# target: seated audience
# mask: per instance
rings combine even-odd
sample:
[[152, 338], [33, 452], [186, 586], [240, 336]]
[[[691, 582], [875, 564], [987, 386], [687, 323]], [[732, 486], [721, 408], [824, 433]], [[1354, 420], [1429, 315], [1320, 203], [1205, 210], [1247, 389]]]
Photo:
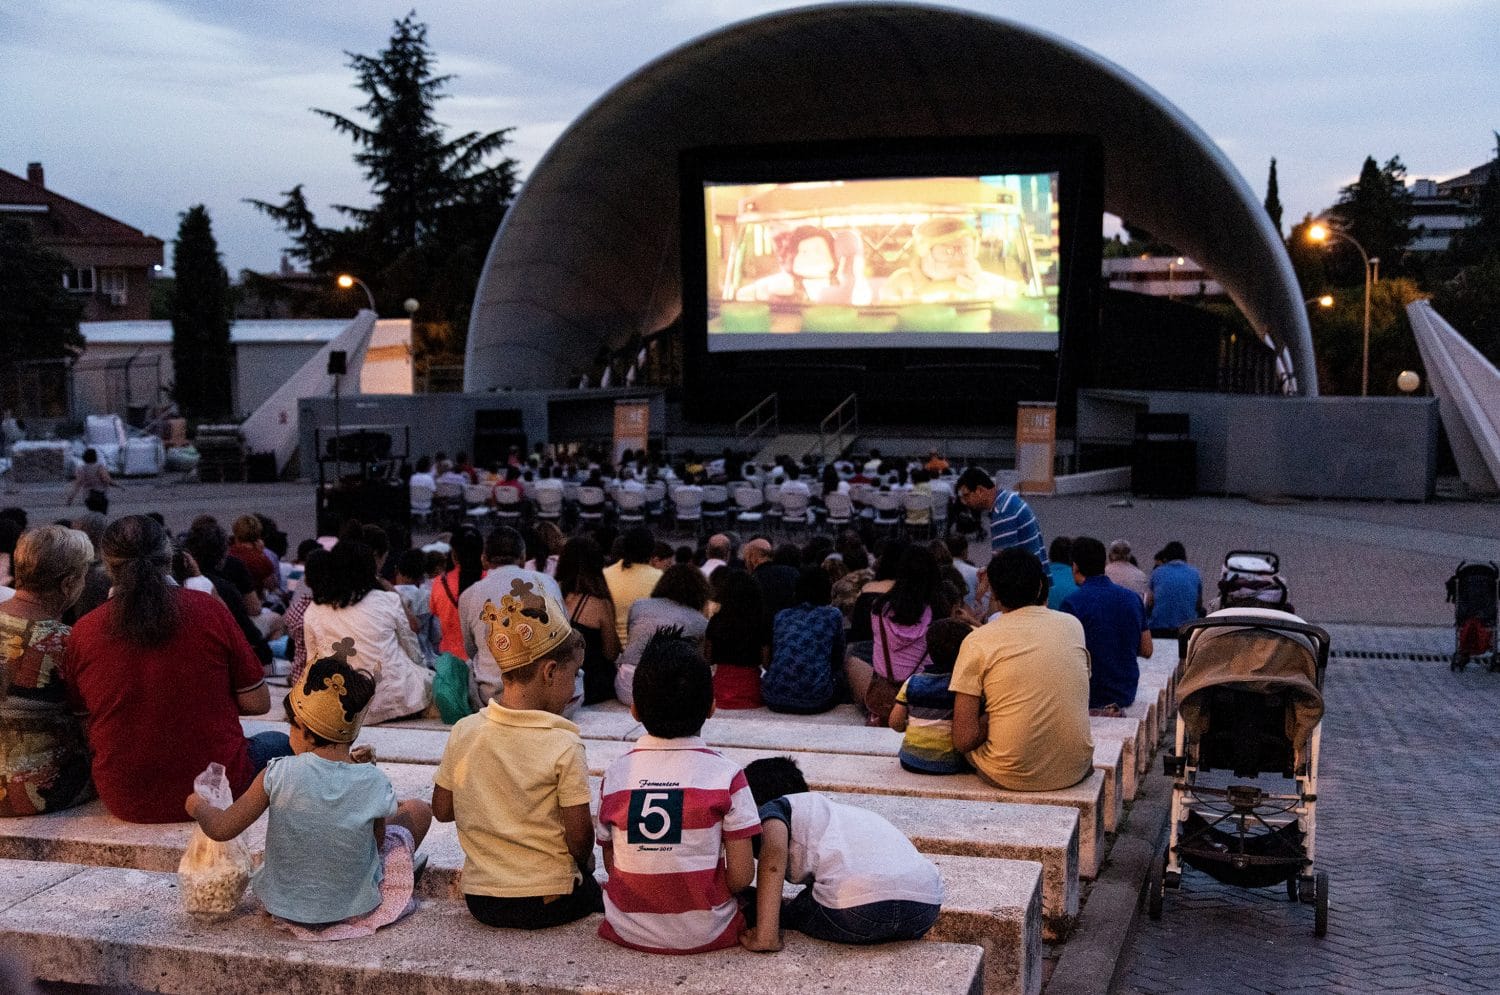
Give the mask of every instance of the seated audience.
[[[481, 700], [486, 700], [498, 692], [502, 678], [486, 640], [489, 626], [483, 617], [486, 603], [497, 605], [520, 584], [530, 584], [561, 604], [563, 596], [555, 580], [546, 574], [521, 566], [526, 559], [525, 542], [519, 530], [502, 525], [494, 528], [485, 541], [484, 552], [485, 576], [465, 591], [459, 597], [459, 623], [462, 627], [466, 659], [471, 661]], [[580, 683], [578, 699], [581, 704], [583, 689]]]
[[333, 656], [341, 646], [352, 646], [356, 653], [348, 654], [356, 668], [369, 673], [377, 685], [364, 720], [370, 725], [423, 713], [432, 703], [432, 673], [420, 659], [420, 650], [398, 593], [381, 589], [376, 575], [374, 554], [363, 542], [345, 538], [331, 550], [326, 579], [315, 588], [312, 605], [306, 609], [303, 623], [307, 659], [315, 660]]
[[[743, 771], [762, 820], [757, 852], [756, 922], [739, 940], [748, 951], [773, 952], [782, 949], [781, 926], [830, 942], [863, 945], [922, 938], [936, 922], [945, 893], [938, 870], [896, 827], [879, 815], [810, 790], [795, 762], [786, 756], [755, 760]], [[784, 882], [806, 886], [790, 901], [782, 900]]]
[[954, 694], [953, 742], [983, 779], [1003, 789], [1026, 791], [1053, 790], [1072, 786], [1090, 775], [1094, 755], [1088, 718], [1089, 660], [1081, 624], [1073, 617], [1044, 607], [1045, 570], [1039, 559], [1021, 547], [1009, 547], [992, 557], [985, 571], [1003, 613], [964, 638], [949, 686]]
[[572, 922], [603, 909], [600, 887], [593, 875], [593, 839], [588, 768], [579, 728], [561, 715], [571, 702], [584, 653], [583, 639], [568, 625], [565, 609], [540, 588], [522, 580], [515, 590], [488, 606], [486, 640], [503, 679], [496, 695], [481, 712], [461, 719], [452, 729], [433, 783], [432, 812], [439, 822], [455, 822], [464, 860], [461, 882], [467, 907], [475, 919], [494, 927], [537, 929]]
[[[871, 657], [867, 660], [851, 654], [846, 661], [846, 670], [851, 694], [855, 702], [864, 704], [876, 724], [884, 727], [897, 689], [908, 677], [924, 668], [927, 660], [926, 631], [934, 619], [949, 617], [952, 608], [945, 595], [934, 557], [924, 545], [909, 545], [904, 551], [898, 575], [887, 593], [878, 597], [871, 605]], [[885, 688], [871, 696], [872, 687]]]
[[557, 564], [556, 580], [563, 594], [570, 625], [584, 640], [584, 655], [582, 667], [584, 686], [583, 704], [593, 704], [615, 698], [616, 661], [621, 649], [615, 624], [615, 611], [604, 576], [604, 559], [602, 550], [591, 536], [576, 536], [566, 542]]
[[89, 753], [80, 724], [68, 706], [61, 665], [71, 629], [59, 619], [82, 592], [93, 556], [93, 546], [82, 532], [55, 524], [23, 532], [14, 546], [11, 563], [15, 595], [0, 604], [0, 816], [29, 816], [66, 808], [92, 797]]
[[[602, 847], [608, 878], [605, 888], [605, 916], [598, 935], [624, 946], [653, 953], [690, 954], [736, 946], [745, 923], [736, 898], [754, 879], [753, 837], [760, 833], [760, 821], [741, 767], [708, 747], [699, 734], [713, 710], [712, 677], [694, 642], [669, 631], [656, 634], [642, 655], [632, 690], [632, 713], [647, 729], [629, 752], [608, 767], [601, 782], [595, 841]], [[661, 797], [638, 788], [668, 780], [677, 787]], [[671, 833], [675, 843], [661, 846], [662, 833]]]
[[845, 646], [842, 614], [831, 605], [831, 586], [827, 572], [817, 567], [808, 567], [800, 571], [796, 590], [797, 604], [778, 613], [773, 626], [771, 655], [760, 687], [762, 700], [773, 711], [794, 714], [814, 714], [827, 711], [844, 699], [843, 671]]
[[115, 591], [106, 605], [79, 620], [70, 635], [61, 668], [72, 708], [85, 718], [95, 788], [111, 814], [128, 822], [151, 823], [183, 821], [182, 805], [196, 777], [215, 761], [225, 767], [232, 791], [239, 796], [272, 757], [289, 755], [292, 749], [284, 732], [264, 732], [246, 740], [238, 716], [265, 714], [271, 706], [262, 667], [224, 603], [209, 595], [175, 586], [167, 575], [173, 553], [167, 531], [147, 516], [128, 516], [113, 522], [106, 531], [101, 545]]
[[933, 774], [959, 773], [969, 769], [963, 755], [954, 747], [952, 727], [955, 697], [949, 686], [962, 642], [974, 628], [966, 621], [954, 618], [936, 621], [928, 628], [927, 641], [930, 662], [925, 670], [908, 678], [899, 691], [889, 721], [890, 728], [905, 734], [898, 755], [899, 762], [904, 769], [918, 773]]
[[617, 635], [622, 646], [629, 643], [629, 611], [635, 601], [650, 596], [663, 572], [649, 564], [656, 543], [650, 528], [638, 526], [626, 532], [623, 537], [620, 560], [605, 568], [604, 574], [615, 610]]
[[1153, 648], [1151, 633], [1147, 627], [1144, 607], [1134, 593], [1112, 582], [1105, 573], [1106, 551], [1101, 541], [1091, 537], [1077, 537], [1072, 548], [1074, 569], [1079, 580], [1078, 588], [1063, 602], [1062, 610], [1078, 618], [1083, 627], [1091, 663], [1089, 707], [1094, 714], [1118, 716], [1134, 701], [1139, 677], [1138, 656], [1150, 657]]
[[1134, 592], [1144, 601], [1150, 589], [1150, 581], [1146, 574], [1133, 562], [1132, 549], [1127, 540], [1114, 540], [1109, 547], [1106, 574], [1113, 582]]
[[744, 571], [723, 569], [716, 572], [712, 580], [713, 600], [719, 606], [705, 629], [704, 655], [714, 669], [714, 690], [716, 707], [724, 709], [748, 709], [762, 706], [761, 671], [768, 664], [770, 635], [765, 622], [763, 599], [759, 585]]
[[293, 756], [274, 758], [230, 808], [221, 810], [194, 793], [187, 797], [185, 809], [211, 839], [225, 842], [242, 834], [268, 810], [263, 861], [252, 874], [253, 890], [269, 914], [301, 938], [340, 939], [368, 935], [412, 912], [417, 850], [429, 827], [432, 815], [426, 801], [409, 800], [398, 803], [391, 781], [372, 763], [357, 762], [350, 751], [376, 687], [369, 674], [350, 664], [354, 653], [346, 644], [335, 649], [338, 655], [316, 661], [284, 700]]
[[658, 629], [675, 627], [680, 630], [679, 635], [699, 645], [707, 630], [708, 620], [704, 612], [710, 593], [709, 583], [695, 566], [675, 565], [665, 571], [648, 598], [637, 600], [630, 608], [627, 628], [629, 637], [617, 661], [615, 688], [618, 699], [631, 705], [635, 671], [644, 650]]
[[1148, 624], [1153, 635], [1168, 638], [1175, 638], [1177, 629], [1182, 625], [1203, 615], [1202, 581], [1198, 570], [1186, 562], [1186, 552], [1182, 543], [1172, 540], [1157, 555], [1158, 564], [1150, 575], [1150, 586], [1146, 595], [1145, 606], [1148, 612]]
[[1077, 583], [1074, 578], [1074, 571], [1072, 549], [1072, 538], [1058, 535], [1050, 544], [1048, 554], [1049, 587], [1047, 605], [1051, 610], [1060, 610], [1065, 599], [1077, 589]]
[[294, 684], [299, 680], [307, 662], [307, 643], [304, 625], [306, 611], [312, 604], [315, 593], [327, 583], [329, 564], [331, 554], [316, 543], [314, 548], [310, 549], [304, 554], [303, 575], [302, 581], [285, 614], [285, 622], [292, 644], [291, 667], [289, 673], [289, 682]]
[[272, 654], [264, 632], [257, 623], [261, 610], [261, 602], [248, 573], [240, 562], [227, 556], [228, 537], [213, 516], [202, 515], [195, 519], [184, 541], [184, 548], [195, 560], [202, 575], [211, 581], [220, 599], [242, 631], [254, 654], [263, 665], [270, 665]]
[[72, 527], [84, 533], [89, 539], [93, 549], [93, 558], [86, 576], [83, 592], [63, 616], [63, 620], [69, 624], [101, 605], [108, 599], [111, 585], [108, 573], [103, 563], [101, 548], [102, 538], [107, 525], [104, 515], [93, 511], [84, 511], [73, 520]]

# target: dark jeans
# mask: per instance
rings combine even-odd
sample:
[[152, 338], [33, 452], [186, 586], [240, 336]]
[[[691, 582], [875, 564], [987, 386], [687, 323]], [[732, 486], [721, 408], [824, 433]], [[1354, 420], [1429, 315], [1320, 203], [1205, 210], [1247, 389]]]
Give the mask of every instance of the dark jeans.
[[545, 903], [542, 897], [502, 897], [471, 895], [464, 896], [469, 910], [475, 919], [489, 926], [502, 928], [533, 929], [547, 928], [577, 921], [590, 914], [604, 912], [601, 887], [591, 873], [585, 871], [572, 893]]
[[812, 887], [807, 887], [793, 899], [782, 906], [782, 926], [822, 940], [847, 944], [869, 944], [921, 938], [934, 925], [940, 910], [940, 906], [910, 901], [883, 901], [845, 909], [824, 908], [813, 899]]
[[269, 731], [257, 734], [247, 739], [249, 756], [256, 774], [265, 769], [270, 760], [278, 757], [291, 756], [293, 752], [287, 734]]

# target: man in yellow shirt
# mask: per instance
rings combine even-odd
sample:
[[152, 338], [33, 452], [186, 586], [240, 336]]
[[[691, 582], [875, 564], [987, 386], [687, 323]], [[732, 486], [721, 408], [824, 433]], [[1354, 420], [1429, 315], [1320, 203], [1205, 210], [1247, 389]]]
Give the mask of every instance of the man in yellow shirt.
[[1001, 551], [989, 561], [986, 573], [1003, 615], [971, 633], [963, 642], [949, 687], [954, 694], [953, 741], [983, 779], [1003, 789], [1025, 791], [1054, 790], [1071, 786], [1090, 776], [1093, 752], [1088, 713], [1090, 662], [1082, 626], [1075, 617], [1045, 608], [1044, 570], [1037, 557], [1015, 546]]
[[627, 644], [630, 606], [636, 601], [650, 596], [663, 572], [649, 564], [656, 544], [652, 531], [642, 525], [625, 532], [622, 541], [622, 556], [619, 561], [605, 568], [603, 572], [614, 608], [616, 626], [620, 645]]

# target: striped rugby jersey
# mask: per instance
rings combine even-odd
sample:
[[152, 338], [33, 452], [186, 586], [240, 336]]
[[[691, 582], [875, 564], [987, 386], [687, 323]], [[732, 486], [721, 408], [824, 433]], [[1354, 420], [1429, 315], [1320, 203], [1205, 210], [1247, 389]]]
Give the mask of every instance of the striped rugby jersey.
[[605, 770], [595, 836], [601, 846], [612, 846], [613, 868], [604, 890], [605, 918], [598, 935], [627, 947], [658, 953], [694, 953], [734, 946], [745, 925], [737, 903], [728, 888], [723, 850], [724, 840], [748, 838], [761, 832], [758, 811], [741, 768], [707, 746], [700, 737], [664, 739], [648, 735], [640, 736], [632, 750]]
[[990, 532], [992, 551], [998, 553], [1006, 548], [1020, 547], [1034, 554], [1044, 566], [1048, 566], [1048, 558], [1040, 527], [1030, 507], [1020, 495], [1007, 489], [999, 488], [991, 513]]

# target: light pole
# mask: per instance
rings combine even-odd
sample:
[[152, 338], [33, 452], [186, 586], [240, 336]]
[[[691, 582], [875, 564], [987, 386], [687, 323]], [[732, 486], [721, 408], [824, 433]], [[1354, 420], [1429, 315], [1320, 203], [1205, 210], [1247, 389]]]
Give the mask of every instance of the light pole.
[[1335, 302], [1334, 297], [1330, 294], [1326, 294], [1318, 297], [1305, 299], [1305, 305], [1317, 304], [1320, 308], [1327, 309], [1332, 308]]
[[1185, 264], [1185, 257], [1176, 257], [1175, 259], [1169, 260], [1168, 267], [1169, 284], [1168, 293], [1169, 300], [1175, 299], [1174, 279], [1175, 273], [1175, 269]]
[[370, 310], [378, 314], [373, 294], [367, 284], [363, 281], [349, 274], [342, 274], [337, 277], [337, 285], [346, 290], [358, 285], [365, 293]]
[[1370, 257], [1363, 246], [1352, 236], [1346, 232], [1319, 221], [1308, 228], [1307, 236], [1310, 241], [1322, 244], [1334, 239], [1346, 241], [1357, 249], [1362, 259], [1364, 275], [1363, 347], [1362, 355], [1361, 397], [1368, 397], [1372, 267]]

